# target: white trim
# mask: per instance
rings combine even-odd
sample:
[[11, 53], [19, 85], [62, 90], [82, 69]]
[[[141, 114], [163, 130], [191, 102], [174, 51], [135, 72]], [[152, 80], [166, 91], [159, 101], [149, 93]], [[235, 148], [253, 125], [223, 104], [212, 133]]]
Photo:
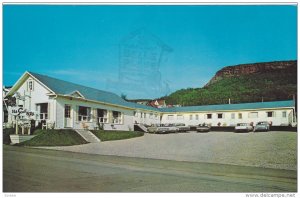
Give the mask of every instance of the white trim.
[[[18, 87], [21, 82], [22, 84], [22, 80], [26, 81], [25, 80], [25, 78], [27, 74], [29, 78], [29, 76], [31, 77], [36, 81], [39, 83], [45, 88], [49, 91], [53, 93], [56, 93], [40, 81], [33, 75], [27, 71], [18, 79], [18, 80], [13, 86], [10, 90], [6, 95], [7, 96], [8, 96], [14, 92], [15, 92], [16, 87]], [[21, 83], [20, 87], [22, 85]]]
[[[70, 96], [76, 98], [81, 98], [85, 99], [86, 98], [82, 95], [84, 94], [82, 94], [77, 90], [74, 91], [69, 94], [65, 94], [65, 96]], [[77, 93], [80, 97], [71, 96], [74, 94]]]
[[[174, 114], [180, 114], [187, 113], [185, 114], [194, 113], [207, 113], [224, 112], [239, 112], [243, 111], [241, 112], [248, 111], [255, 111], [259, 109], [260, 110], [271, 110], [286, 109], [290, 109], [295, 108], [291, 106], [289, 107], [280, 107], [266, 108], [262, 108], [246, 109], [242, 109], [226, 110], [217, 110], [201, 111], [183, 111], [177, 112], [179, 111], [173, 112], [166, 112], [168, 111], [161, 112], [159, 113]], [[242, 104], [241, 102], [240, 104]]]

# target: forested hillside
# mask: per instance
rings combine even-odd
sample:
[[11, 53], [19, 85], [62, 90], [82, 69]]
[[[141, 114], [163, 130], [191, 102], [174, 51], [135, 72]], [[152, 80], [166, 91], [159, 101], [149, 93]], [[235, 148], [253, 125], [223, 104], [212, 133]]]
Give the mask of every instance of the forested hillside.
[[226, 67], [216, 73], [216, 75], [211, 79], [207, 85], [202, 88], [194, 88], [182, 89], [175, 92], [166, 97], [165, 98], [167, 104], [179, 104], [183, 106], [216, 104], [224, 104], [228, 103], [230, 98], [231, 103], [258, 102], [263, 100], [264, 101], [269, 101], [293, 99], [293, 95], [297, 94], [297, 61], [281, 61], [279, 62], [258, 63], [233, 66]]

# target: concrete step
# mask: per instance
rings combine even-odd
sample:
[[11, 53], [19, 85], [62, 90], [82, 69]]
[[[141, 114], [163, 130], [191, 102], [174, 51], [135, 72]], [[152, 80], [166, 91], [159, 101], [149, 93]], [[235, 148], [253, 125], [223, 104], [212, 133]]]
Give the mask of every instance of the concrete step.
[[137, 127], [137, 130], [140, 131], [147, 132], [148, 131], [147, 127], [146, 127], [142, 124], [135, 124], [135, 127]]
[[93, 143], [101, 142], [102, 141], [91, 132], [87, 130], [75, 129], [76, 132], [84, 139], [88, 142]]

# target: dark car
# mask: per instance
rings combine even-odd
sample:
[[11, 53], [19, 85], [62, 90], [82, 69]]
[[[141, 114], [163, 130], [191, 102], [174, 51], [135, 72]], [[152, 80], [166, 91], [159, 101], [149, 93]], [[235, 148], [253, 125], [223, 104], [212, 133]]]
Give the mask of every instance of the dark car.
[[199, 124], [196, 128], [196, 131], [199, 132], [209, 132], [210, 130], [210, 126], [209, 126], [206, 124], [201, 124], [203, 125]]
[[187, 126], [183, 123], [178, 123], [175, 125], [179, 130], [179, 132], [185, 132], [190, 131], [190, 126]]
[[260, 121], [262, 122], [258, 122], [254, 128], [255, 133], [257, 131], [269, 131], [270, 130], [270, 126], [268, 122], [266, 121]]

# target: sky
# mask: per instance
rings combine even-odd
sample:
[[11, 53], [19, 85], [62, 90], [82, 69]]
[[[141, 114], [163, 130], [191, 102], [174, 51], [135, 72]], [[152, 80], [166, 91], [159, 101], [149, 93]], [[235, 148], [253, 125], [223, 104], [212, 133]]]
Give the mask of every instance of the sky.
[[[224, 6], [184, 5], [180, 6], [120, 5], [92, 5], [88, 6], [76, 5], [57, 6], [53, 5], [3, 5], [3, 85], [8, 86], [14, 84], [25, 71], [30, 71], [47, 75], [98, 89], [111, 91], [107, 83], [112, 80], [118, 79], [119, 71], [119, 45], [122, 40], [136, 30], [143, 28], [150, 32], [171, 48], [171, 52], [165, 53], [159, 68], [163, 81], [167, 83], [171, 92], [184, 88], [194, 88], [204, 86], [214, 75], [218, 70], [226, 66], [250, 63], [297, 59], [297, 7], [292, 5], [254, 5]], [[141, 94], [127, 95], [128, 98], [140, 98], [145, 96]], [[159, 96], [150, 93], [145, 97], [152, 98]]]

